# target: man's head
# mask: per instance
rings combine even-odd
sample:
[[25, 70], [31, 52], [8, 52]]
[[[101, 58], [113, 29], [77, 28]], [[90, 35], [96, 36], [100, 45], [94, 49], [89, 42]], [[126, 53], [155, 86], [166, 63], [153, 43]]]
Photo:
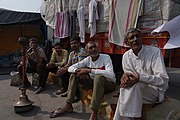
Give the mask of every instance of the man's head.
[[24, 46], [28, 46], [29, 44], [29, 40], [25, 37], [19, 37], [18, 40], [19, 43]]
[[61, 54], [62, 48], [62, 46], [60, 42], [58, 42], [54, 44], [54, 50], [55, 50], [57, 54]]
[[72, 40], [70, 42], [71, 49], [76, 51], [77, 50], [79, 49], [80, 45], [80, 39], [81, 38], [77, 37]]
[[131, 49], [136, 53], [138, 53], [140, 50], [142, 46], [143, 40], [142, 34], [140, 30], [136, 28], [130, 28], [125, 36], [125, 43], [129, 46], [130, 46]]
[[35, 38], [30, 38], [29, 41], [29, 46], [34, 49], [38, 46], [38, 40]]
[[93, 58], [94, 58], [98, 57], [99, 53], [98, 54], [98, 49], [94, 41], [89, 41], [86, 45], [85, 50], [86, 48], [87, 53]]

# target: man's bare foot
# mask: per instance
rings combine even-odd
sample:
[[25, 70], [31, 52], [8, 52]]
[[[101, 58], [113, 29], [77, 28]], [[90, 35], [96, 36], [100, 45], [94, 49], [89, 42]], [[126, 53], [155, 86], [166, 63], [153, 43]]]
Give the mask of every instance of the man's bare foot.
[[89, 119], [90, 120], [99, 120], [97, 118], [98, 112], [96, 111], [92, 111], [91, 115]]

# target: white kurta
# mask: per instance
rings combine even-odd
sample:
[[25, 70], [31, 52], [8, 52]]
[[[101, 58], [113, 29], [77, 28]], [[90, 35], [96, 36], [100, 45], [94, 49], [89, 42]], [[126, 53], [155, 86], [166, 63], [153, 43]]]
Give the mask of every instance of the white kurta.
[[114, 116], [114, 120], [119, 120], [121, 116], [126, 117], [141, 117], [141, 113], [142, 105], [144, 104], [148, 104], [158, 102], [162, 102], [164, 99], [164, 94], [166, 90], [168, 87], [168, 82], [169, 78], [166, 71], [162, 55], [160, 49], [155, 47], [149, 46], [142, 46], [142, 48], [137, 56], [133, 53], [132, 49], [128, 50], [123, 56], [122, 64], [123, 66], [124, 73], [139, 73], [140, 77], [139, 82], [130, 88], [120, 88], [120, 92], [119, 99], [117, 105], [116, 111]]

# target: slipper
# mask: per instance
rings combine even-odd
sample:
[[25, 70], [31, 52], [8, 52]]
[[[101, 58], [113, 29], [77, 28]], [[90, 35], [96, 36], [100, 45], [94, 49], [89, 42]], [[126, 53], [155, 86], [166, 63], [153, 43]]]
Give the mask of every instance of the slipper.
[[59, 95], [65, 92], [63, 88], [60, 89], [56, 91], [55, 90], [55, 95]]
[[59, 116], [65, 115], [69, 113], [72, 113], [73, 111], [74, 110], [68, 111], [60, 111], [63, 109], [59, 108], [58, 109], [50, 113], [52, 114], [48, 117], [52, 118], [61, 117]]
[[59, 95], [65, 92], [58, 90], [56, 92], [55, 90], [55, 95]]
[[59, 108], [56, 110], [49, 113], [52, 114], [56, 111], [61, 109], [63, 108]]
[[61, 97], [67, 97], [68, 93], [67, 90], [66, 92], [61, 94]]

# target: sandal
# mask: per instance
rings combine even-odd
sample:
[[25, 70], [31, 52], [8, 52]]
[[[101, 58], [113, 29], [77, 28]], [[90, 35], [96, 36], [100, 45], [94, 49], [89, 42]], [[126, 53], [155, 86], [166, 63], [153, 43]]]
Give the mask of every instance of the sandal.
[[55, 95], [59, 95], [65, 92], [64, 89], [65, 88], [62, 88], [58, 89], [56, 92], [55, 90]]
[[61, 94], [61, 97], [67, 97], [68, 93], [67, 90], [65, 93]]
[[51, 112], [51, 115], [48, 117], [53, 118], [60, 117], [60, 116], [68, 114], [73, 112], [73, 109], [71, 110], [70, 111], [59, 108], [55, 111]]

